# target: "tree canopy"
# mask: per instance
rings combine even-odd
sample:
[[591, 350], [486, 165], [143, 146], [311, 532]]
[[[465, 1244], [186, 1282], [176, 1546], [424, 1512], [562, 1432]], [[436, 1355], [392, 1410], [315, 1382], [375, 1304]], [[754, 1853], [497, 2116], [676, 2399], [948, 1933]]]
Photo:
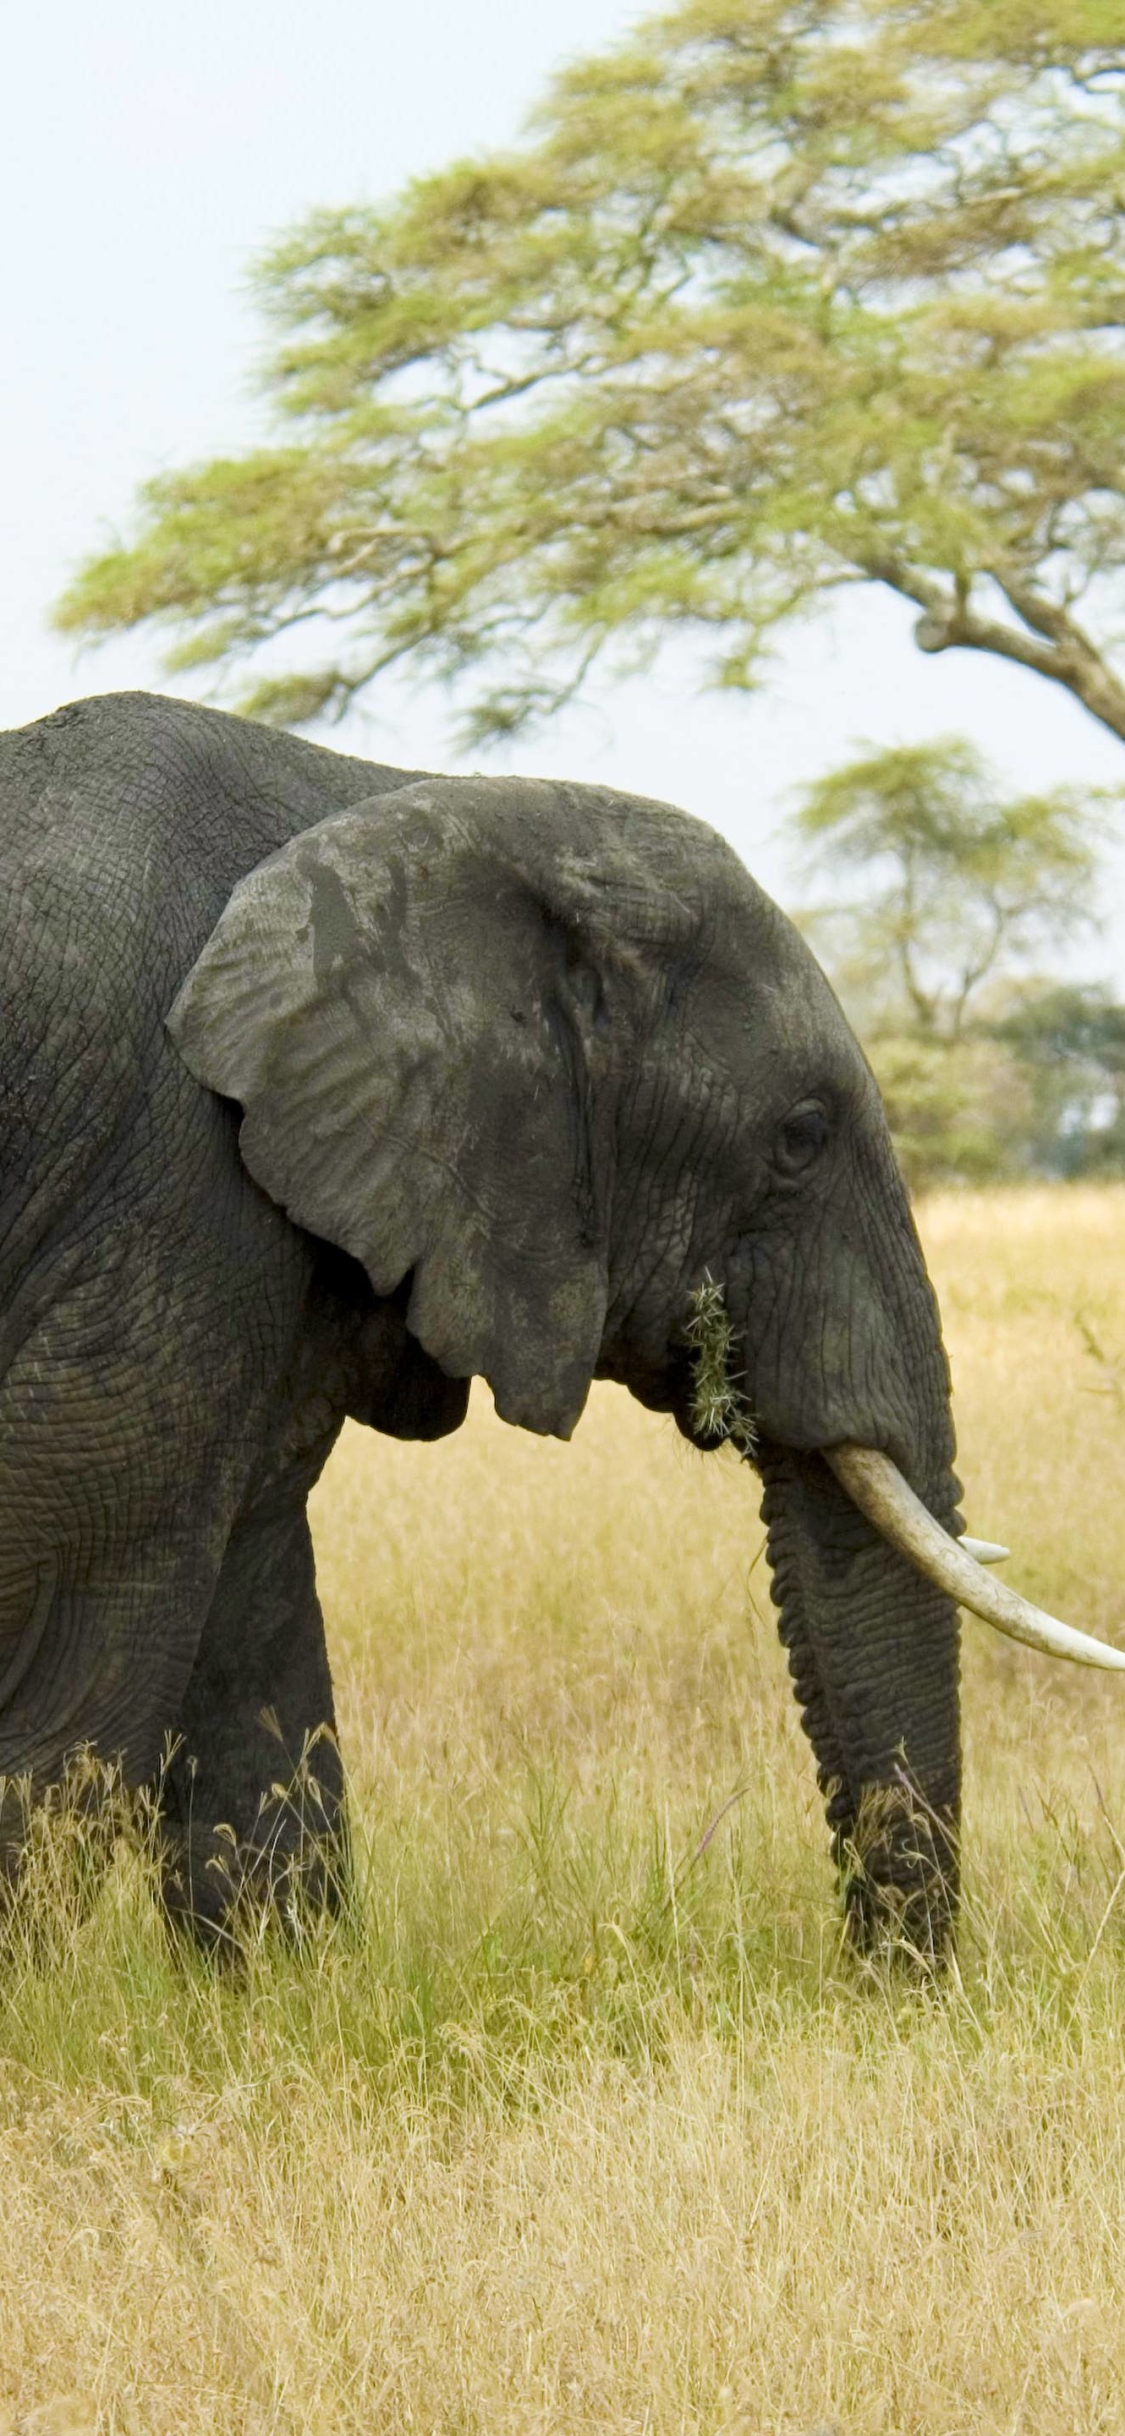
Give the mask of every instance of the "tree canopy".
[[835, 874], [853, 872], [861, 883], [855, 902], [834, 908], [829, 920], [842, 946], [843, 982], [867, 1001], [859, 1017], [866, 1032], [911, 1030], [946, 1046], [957, 1044], [987, 988], [1051, 952], [1093, 921], [1099, 796], [1070, 788], [1005, 798], [983, 758], [966, 738], [951, 737], [913, 746], [873, 750], [807, 786], [795, 818], [795, 833], [812, 862]]
[[396, 660], [464, 685], [476, 734], [508, 732], [567, 698], [599, 656], [634, 665], [679, 626], [706, 634], [719, 683], [753, 684], [770, 630], [843, 585], [878, 582], [914, 604], [921, 648], [989, 651], [1055, 680], [1125, 739], [1125, 687], [1113, 624], [1125, 558], [1125, 73], [1119, 0], [690, 0], [557, 78], [525, 146], [417, 181], [385, 207], [316, 213], [261, 262], [257, 284], [273, 335], [262, 379], [282, 422], [276, 444], [158, 478], [143, 493], [135, 538], [88, 563], [59, 607], [61, 624], [92, 635], [156, 618], [180, 630], [170, 663], [227, 667], [268, 654], [242, 705], [289, 723], [345, 707]]
[[1014, 992], [994, 1030], [996, 1039], [1010, 1049], [1029, 1084], [1032, 1119], [1030, 1146], [1032, 1162], [1047, 1171], [1063, 1174], [1125, 1172], [1125, 1009], [1104, 985], [1063, 982], [1032, 983]]
[[1050, 978], [1051, 957], [1077, 930], [1097, 928], [1097, 878], [1107, 795], [1065, 788], [1009, 798], [967, 738], [949, 737], [914, 746], [871, 751], [804, 788], [792, 828], [807, 871], [844, 883], [842, 897], [807, 917], [818, 947], [862, 1036], [878, 1079], [901, 1163], [912, 1185], [1038, 1174], [1120, 1173], [1125, 1162], [1125, 1010], [1102, 985]]

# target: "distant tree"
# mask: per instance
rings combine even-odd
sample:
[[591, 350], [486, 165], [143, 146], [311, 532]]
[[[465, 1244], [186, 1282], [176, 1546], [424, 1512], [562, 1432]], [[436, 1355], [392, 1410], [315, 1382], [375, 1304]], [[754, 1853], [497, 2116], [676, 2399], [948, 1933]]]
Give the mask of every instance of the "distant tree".
[[1098, 835], [1096, 800], [1071, 788], [1005, 799], [982, 757], [968, 740], [950, 737], [915, 746], [875, 749], [806, 787], [793, 826], [809, 869], [853, 876], [858, 886], [852, 898], [831, 908], [827, 937], [834, 941], [845, 996], [855, 997], [860, 1021], [873, 1033], [910, 1034], [946, 1047], [959, 1043], [987, 987], [1049, 952], [1092, 923]]
[[901, 1163], [912, 1186], [1109, 1166], [1118, 1157], [1116, 1124], [1125, 1100], [1125, 1014], [1104, 990], [1044, 981], [1042, 963], [1095, 918], [1097, 857], [1104, 819], [1101, 797], [1066, 788], [1014, 798], [1006, 796], [971, 743], [953, 736], [918, 746], [873, 750], [804, 789], [792, 826], [809, 882], [819, 877], [850, 882], [840, 897], [806, 911], [805, 920], [866, 1045], [883, 1094]]
[[1125, 681], [1114, 637], [1125, 559], [1125, 56], [1120, 0], [689, 0], [556, 80], [526, 148], [420, 179], [385, 208], [318, 212], [264, 258], [257, 286], [276, 337], [263, 385], [288, 425], [278, 444], [157, 478], [144, 489], [136, 538], [88, 563], [58, 609], [61, 625], [91, 636], [156, 618], [182, 630], [171, 666], [228, 665], [285, 640], [308, 644], [291, 674], [265, 673], [243, 704], [285, 723], [343, 709], [395, 661], [471, 685], [475, 734], [504, 733], [565, 700], [604, 650], [629, 665], [683, 626], [714, 637], [713, 675], [728, 687], [753, 684], [770, 630], [844, 585], [882, 584], [917, 608], [919, 647], [984, 651], [1053, 679], [1125, 739]]
[[978, 1185], [1028, 1174], [1042, 1164], [1034, 1156], [1041, 1139], [1034, 1085], [1016, 1049], [985, 1034], [965, 1037], [953, 1044], [920, 1035], [888, 1033], [873, 1035], [866, 1044], [880, 1088], [898, 1158], [909, 1186], [915, 1191], [953, 1183]]
[[992, 1038], [1014, 1052], [1032, 1093], [1031, 1158], [1037, 1167], [1061, 1174], [1125, 1173], [1125, 1008], [1104, 985], [1032, 981], [1013, 992], [1008, 1005], [991, 1026]]

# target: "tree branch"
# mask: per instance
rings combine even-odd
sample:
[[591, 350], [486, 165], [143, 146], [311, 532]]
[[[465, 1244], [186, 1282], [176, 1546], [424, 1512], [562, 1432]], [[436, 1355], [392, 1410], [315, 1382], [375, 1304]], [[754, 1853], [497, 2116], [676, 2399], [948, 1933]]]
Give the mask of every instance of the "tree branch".
[[993, 577], [1030, 633], [983, 616], [970, 606], [967, 584], [951, 591], [894, 558], [868, 554], [863, 561], [867, 574], [915, 602], [924, 611], [915, 628], [915, 640], [921, 650], [936, 654], [956, 646], [991, 653], [1041, 674], [1071, 692], [1100, 723], [1125, 742], [1125, 688], [1106, 665], [1081, 628], [1066, 612], [1017, 580], [997, 573]]

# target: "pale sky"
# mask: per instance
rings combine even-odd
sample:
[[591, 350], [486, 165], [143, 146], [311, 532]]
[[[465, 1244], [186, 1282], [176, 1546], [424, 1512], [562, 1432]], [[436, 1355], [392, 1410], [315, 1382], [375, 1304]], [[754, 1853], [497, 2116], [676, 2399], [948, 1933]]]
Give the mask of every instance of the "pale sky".
[[[300, 0], [199, 0], [176, 12], [147, 0], [53, 0], [53, 6], [8, 13], [3, 44], [7, 108], [0, 166], [0, 324], [7, 340], [0, 412], [0, 726], [18, 725], [77, 695], [130, 686], [203, 694], [204, 679], [168, 681], [153, 633], [82, 652], [47, 630], [46, 612], [79, 559], [129, 527], [135, 485], [154, 471], [242, 445], [265, 429], [252, 375], [261, 335], [244, 289], [247, 263], [264, 242], [315, 206], [377, 198], [450, 157], [514, 140], [559, 56], [604, 46], [638, 14], [619, 0], [569, 0], [563, 13], [511, 0]], [[672, 646], [651, 675], [598, 695], [493, 763], [611, 784], [677, 801], [721, 828], [766, 887], [792, 903], [796, 881], [776, 833], [794, 788], [864, 744], [914, 740], [953, 729], [971, 734], [1014, 788], [1060, 782], [1120, 783], [1123, 749], [1062, 693], [1024, 672], [963, 653], [927, 660], [910, 641], [911, 614], [887, 595], [848, 593], [833, 613], [788, 636], [763, 688], [749, 698], [700, 693], [691, 650]], [[456, 769], [443, 696], [395, 688], [322, 740], [387, 761]], [[1077, 958], [1125, 987], [1125, 922]], [[1116, 859], [1107, 894], [1122, 901], [1125, 854]]]

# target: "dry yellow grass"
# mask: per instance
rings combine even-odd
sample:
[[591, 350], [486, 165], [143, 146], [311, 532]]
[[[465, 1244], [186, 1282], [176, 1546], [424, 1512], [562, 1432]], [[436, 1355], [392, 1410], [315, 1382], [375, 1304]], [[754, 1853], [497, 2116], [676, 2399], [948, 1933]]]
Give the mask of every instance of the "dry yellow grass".
[[[363, 1935], [325, 1935], [298, 1956], [265, 1945], [239, 1988], [169, 1962], [136, 1863], [123, 1861], [91, 1921], [10, 1965], [0, 1999], [0, 2429], [158, 2436], [400, 2436], [809, 2436], [1118, 2436], [1125, 2419], [1125, 1692], [967, 1632], [967, 1914], [960, 1981], [938, 2000], [859, 1976], [841, 1956], [819, 1807], [768, 1611], [753, 1483], [733, 1458], [695, 1459], [669, 1430], [605, 1389], [568, 1450], [504, 1431], [480, 1400], [460, 1437], [427, 1451], [348, 1433], [316, 1498], [318, 1545], [360, 1827]], [[950, 1196], [922, 1213], [953, 1360], [969, 1524], [1018, 1548], [1018, 1580], [1057, 1611], [1111, 1633], [1125, 1621], [1125, 1190]]]

